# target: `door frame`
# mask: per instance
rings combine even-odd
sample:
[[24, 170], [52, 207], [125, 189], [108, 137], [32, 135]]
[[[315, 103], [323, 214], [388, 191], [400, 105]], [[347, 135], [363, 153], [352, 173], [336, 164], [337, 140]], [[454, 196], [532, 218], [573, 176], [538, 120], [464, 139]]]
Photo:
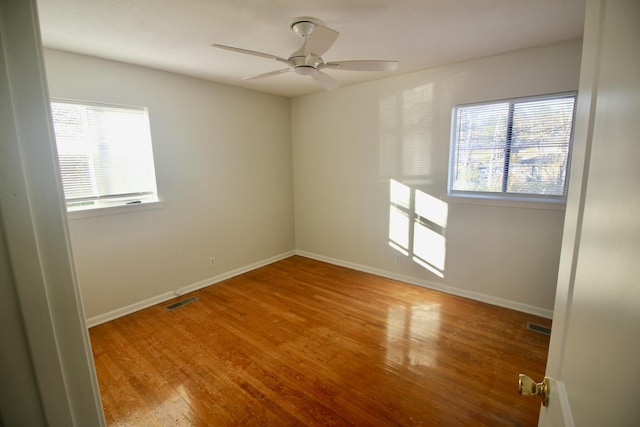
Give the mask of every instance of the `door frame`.
[[47, 425], [82, 425], [101, 426], [105, 425], [86, 324], [73, 264], [58, 168], [37, 12], [36, 0], [1, 0], [0, 5], [0, 137], [0, 245], [0, 275], [3, 279], [2, 295], [10, 298], [2, 304], [11, 306], [8, 329], [0, 337], [0, 345], [14, 355], [20, 354], [22, 359], [18, 361], [0, 357], [0, 371], [9, 375], [12, 384], [25, 384], [24, 390], [4, 390], [0, 398], [1, 425], [39, 425], [43, 419]]

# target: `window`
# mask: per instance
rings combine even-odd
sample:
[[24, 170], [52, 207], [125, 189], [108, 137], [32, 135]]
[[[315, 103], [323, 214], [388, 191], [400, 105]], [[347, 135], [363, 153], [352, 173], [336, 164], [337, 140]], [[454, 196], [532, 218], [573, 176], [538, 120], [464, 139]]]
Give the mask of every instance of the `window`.
[[114, 106], [55, 100], [51, 104], [52, 114], [60, 168], [66, 202], [68, 210], [90, 209], [108, 206], [158, 201], [148, 116], [146, 108]]
[[512, 199], [564, 200], [566, 195], [568, 170], [573, 133], [573, 121], [576, 93], [528, 98], [454, 107], [451, 158], [449, 173], [449, 195], [456, 196], [498, 197]]

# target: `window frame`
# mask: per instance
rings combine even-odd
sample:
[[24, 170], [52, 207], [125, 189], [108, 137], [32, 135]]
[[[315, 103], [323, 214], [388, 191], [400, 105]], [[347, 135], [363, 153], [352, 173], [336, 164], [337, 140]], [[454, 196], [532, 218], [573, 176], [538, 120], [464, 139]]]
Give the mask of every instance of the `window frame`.
[[[56, 144], [56, 155], [62, 188], [65, 207], [70, 218], [78, 218], [103, 215], [134, 210], [139, 211], [163, 207], [164, 203], [160, 200], [157, 185], [157, 177], [151, 131], [151, 124], [148, 107], [109, 103], [63, 98], [50, 97], [50, 104], [56, 103], [63, 104], [73, 104], [85, 107], [95, 107], [105, 110], [125, 110], [143, 112], [148, 126], [149, 160], [153, 175], [153, 186], [152, 191], [144, 191], [121, 194], [111, 194], [93, 197], [80, 197], [72, 199], [67, 199], [64, 189], [58, 142], [55, 133], [55, 125], [52, 111], [51, 117], [52, 129]], [[92, 201], [90, 205], [76, 205], [84, 201]]]
[[[447, 196], [453, 198], [464, 200], [483, 201], [491, 202], [493, 201], [510, 203], [511, 202], [535, 202], [551, 204], [566, 204], [575, 130], [575, 121], [578, 91], [562, 92], [529, 96], [461, 104], [457, 104], [452, 107], [449, 160], [447, 175]], [[526, 102], [559, 99], [572, 97], [574, 101], [570, 134], [565, 175], [562, 195], [548, 195], [508, 192], [505, 187], [509, 178], [510, 146], [513, 142], [511, 130], [513, 126], [513, 117], [512, 113], [514, 104]], [[509, 103], [509, 113], [507, 125], [507, 134], [505, 138], [505, 150], [504, 173], [500, 192], [461, 190], [453, 190], [455, 161], [457, 157], [457, 124], [458, 112], [459, 108]]]

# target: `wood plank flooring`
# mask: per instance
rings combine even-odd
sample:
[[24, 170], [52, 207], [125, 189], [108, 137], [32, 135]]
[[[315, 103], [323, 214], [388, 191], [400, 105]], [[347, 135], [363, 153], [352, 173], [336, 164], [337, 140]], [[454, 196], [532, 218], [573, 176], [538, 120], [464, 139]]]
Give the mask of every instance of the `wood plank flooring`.
[[111, 426], [313, 426], [317, 425], [398, 426], [536, 426], [540, 400], [517, 395], [517, 374], [522, 371], [537, 380], [543, 379], [549, 337], [524, 328], [528, 320], [550, 327], [548, 320], [301, 257], [295, 256], [181, 297], [175, 301], [194, 295], [200, 300], [171, 311], [164, 309], [171, 301], [89, 329], [106, 420]]

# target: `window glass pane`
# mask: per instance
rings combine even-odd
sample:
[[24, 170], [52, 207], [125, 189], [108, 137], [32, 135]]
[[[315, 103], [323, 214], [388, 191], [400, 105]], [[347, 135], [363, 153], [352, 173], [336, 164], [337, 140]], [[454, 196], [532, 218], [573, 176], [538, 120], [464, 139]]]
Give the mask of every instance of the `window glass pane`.
[[462, 107], [457, 109], [457, 115], [455, 137], [455, 147], [453, 169], [453, 190], [493, 192], [501, 191], [504, 169], [504, 160], [507, 131], [507, 122], [509, 111], [509, 103]]
[[563, 196], [565, 190], [565, 182], [571, 137], [574, 105], [574, 97], [569, 98], [553, 99], [518, 103], [514, 104], [513, 121], [507, 191], [516, 193]]
[[449, 176], [449, 187], [451, 194], [467, 192], [471, 194], [496, 195], [501, 197], [540, 196], [557, 199], [565, 196], [567, 173], [572, 139], [575, 93], [455, 107], [454, 112], [452, 148]]
[[151, 141], [147, 111], [143, 108], [109, 106], [56, 101], [51, 103], [52, 114], [64, 191], [68, 206], [87, 205], [95, 205], [98, 201], [131, 198], [150, 200], [156, 200], [156, 188]]
[[59, 160], [66, 200], [85, 197], [94, 194], [92, 172], [89, 166], [90, 160], [87, 155], [63, 153], [59, 155]]

